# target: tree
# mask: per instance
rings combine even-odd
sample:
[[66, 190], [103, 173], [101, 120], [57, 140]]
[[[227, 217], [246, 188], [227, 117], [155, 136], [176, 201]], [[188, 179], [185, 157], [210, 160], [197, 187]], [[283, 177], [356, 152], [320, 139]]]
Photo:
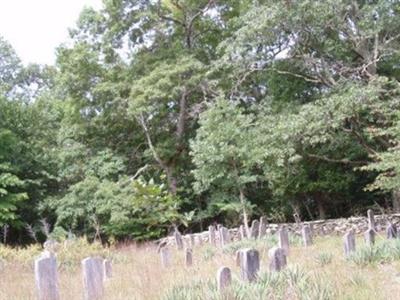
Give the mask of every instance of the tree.
[[[223, 99], [219, 99], [202, 114], [199, 121], [200, 127], [197, 131], [196, 137], [191, 144], [193, 160], [196, 167], [193, 171], [196, 180], [195, 189], [198, 192], [209, 190], [223, 191], [229, 194], [235, 193], [240, 201], [240, 208], [246, 229], [249, 230], [249, 214], [248, 210], [251, 206], [246, 198], [246, 186], [250, 183], [257, 181], [257, 176], [254, 170], [262, 160], [263, 150], [258, 143], [258, 133], [255, 126], [254, 115], [246, 113], [240, 106], [232, 104]], [[232, 207], [230, 202], [227, 207]]]

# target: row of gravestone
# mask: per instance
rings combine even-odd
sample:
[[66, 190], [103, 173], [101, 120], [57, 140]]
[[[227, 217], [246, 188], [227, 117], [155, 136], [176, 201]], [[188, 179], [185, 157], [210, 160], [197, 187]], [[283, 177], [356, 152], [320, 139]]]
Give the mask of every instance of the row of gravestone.
[[[260, 268], [260, 261], [258, 251], [254, 249], [245, 249], [236, 251], [236, 265], [240, 267], [240, 276], [242, 280], [251, 282], [257, 279], [257, 274]], [[287, 261], [287, 257], [289, 254], [289, 241], [287, 227], [281, 227], [278, 231], [278, 240], [279, 246], [271, 248], [268, 252], [269, 262], [269, 268], [270, 272], [278, 272], [285, 268]], [[231, 271], [228, 267], [224, 266], [217, 271], [217, 287], [220, 292], [223, 292], [231, 283], [232, 278]], [[367, 214], [368, 216], [368, 229], [364, 232], [364, 236], [366, 244], [371, 247], [374, 245], [376, 232], [375, 219], [372, 210], [369, 210]], [[356, 250], [355, 237], [355, 230], [350, 230], [343, 236], [344, 249], [344, 253], [346, 257]], [[312, 244], [312, 237], [310, 225], [304, 225], [302, 232], [303, 242], [306, 247]], [[386, 229], [386, 237], [389, 239], [400, 238], [397, 228], [392, 223], [388, 222]]]
[[[37, 293], [37, 300], [58, 300], [60, 299], [58, 279], [57, 264], [56, 258], [54, 254], [46, 250], [40, 257], [35, 260], [34, 268], [35, 274], [35, 281]], [[84, 297], [85, 300], [93, 300], [101, 298], [104, 293], [104, 282], [112, 276], [112, 268], [111, 263], [109, 260], [96, 257], [89, 257], [82, 260], [81, 264], [82, 266], [82, 273]]]

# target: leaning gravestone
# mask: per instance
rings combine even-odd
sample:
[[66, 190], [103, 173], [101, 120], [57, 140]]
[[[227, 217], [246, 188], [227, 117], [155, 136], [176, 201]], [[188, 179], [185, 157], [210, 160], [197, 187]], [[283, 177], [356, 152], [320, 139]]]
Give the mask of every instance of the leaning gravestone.
[[386, 229], [386, 234], [388, 239], [395, 239], [397, 236], [397, 230], [395, 226], [391, 223], [388, 223], [388, 225]]
[[375, 232], [376, 230], [376, 228], [374, 215], [373, 211], [370, 209], [369, 208], [367, 212], [368, 220], [368, 228], [373, 229]]
[[366, 229], [368, 230], [364, 232], [364, 237], [365, 241], [368, 246], [373, 246], [373, 245], [375, 242], [375, 234], [376, 234], [374, 229], [370, 228], [368, 229]]
[[304, 246], [311, 246], [313, 244], [311, 228], [309, 224], [305, 224], [302, 228], [302, 235]]
[[254, 239], [258, 238], [259, 232], [259, 227], [260, 225], [258, 220], [253, 220], [250, 232], [250, 237], [252, 238], [256, 238]]
[[258, 236], [260, 237], [258, 238], [261, 238], [265, 236], [266, 234], [266, 230], [267, 220], [266, 216], [262, 216], [260, 219], [259, 232]]
[[248, 248], [249, 249], [245, 249], [241, 250], [240, 257], [240, 270], [242, 280], [250, 282], [255, 281], [257, 277], [257, 274], [260, 268], [259, 253], [257, 250]]
[[214, 246], [216, 245], [215, 234], [215, 227], [213, 226], [209, 226], [209, 243]]
[[274, 247], [268, 251], [268, 254], [270, 261], [269, 267], [270, 271], [279, 271], [283, 269], [286, 265], [287, 261], [284, 248]]
[[103, 296], [104, 292], [103, 281], [103, 263], [101, 258], [95, 258], [89, 257], [82, 260], [83, 277], [84, 293], [84, 300], [95, 300], [99, 299]]
[[344, 237], [344, 248], [345, 256], [348, 257], [351, 253], [355, 251], [356, 247], [355, 240], [355, 235], [353, 230], [351, 230], [345, 234]]
[[191, 248], [186, 248], [185, 253], [185, 263], [186, 267], [188, 267], [192, 266], [193, 262], [193, 253]]
[[112, 265], [110, 260], [106, 259], [104, 259], [103, 262], [103, 273], [104, 271], [103, 278], [105, 280], [110, 279], [112, 276]]
[[288, 231], [286, 227], [287, 226], [282, 226], [278, 231], [278, 243], [280, 248], [282, 248], [286, 256], [290, 255], [289, 254], [289, 238]]
[[183, 239], [181, 233], [176, 229], [174, 233], [175, 243], [176, 241], [176, 246], [178, 250], [182, 250], [183, 248]]
[[227, 267], [222, 267], [218, 270], [217, 275], [217, 289], [219, 292], [223, 292], [231, 283], [232, 278], [231, 275], [231, 270]]
[[161, 264], [163, 268], [167, 268], [171, 265], [171, 261], [170, 252], [168, 247], [165, 247], [161, 248], [160, 252]]
[[56, 258], [52, 255], [47, 255], [39, 257], [35, 261], [35, 267], [34, 265], [35, 273], [35, 280], [37, 292], [37, 300], [58, 300], [59, 298], [58, 276], [57, 271], [57, 265]]

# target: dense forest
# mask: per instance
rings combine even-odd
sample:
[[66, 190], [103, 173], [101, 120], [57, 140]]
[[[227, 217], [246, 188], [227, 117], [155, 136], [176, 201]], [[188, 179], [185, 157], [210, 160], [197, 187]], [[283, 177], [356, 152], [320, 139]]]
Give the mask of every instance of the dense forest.
[[263, 215], [276, 222], [292, 221], [297, 214], [302, 220], [357, 215], [372, 207], [400, 211], [400, 2], [396, 0], [257, 0], [135, 0], [104, 0], [102, 10], [84, 8], [75, 27], [70, 29], [70, 39], [58, 47], [56, 65], [24, 65], [8, 42], [0, 37], [0, 223], [3, 241], [10, 243], [28, 243], [41, 238], [40, 231], [47, 225], [58, 238], [71, 233], [105, 241], [132, 239], [140, 240], [158, 238], [176, 225], [183, 231], [197, 231], [217, 221], [232, 226]]

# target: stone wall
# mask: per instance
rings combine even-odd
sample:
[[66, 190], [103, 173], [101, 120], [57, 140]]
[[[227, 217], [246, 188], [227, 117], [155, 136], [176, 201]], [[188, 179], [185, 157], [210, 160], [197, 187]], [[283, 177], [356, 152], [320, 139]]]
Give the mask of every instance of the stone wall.
[[[367, 217], [349, 217], [351, 218], [330, 219], [305, 222], [311, 226], [314, 235], [337, 235], [342, 236], [351, 229], [354, 229], [355, 233], [360, 234], [364, 232], [368, 229], [368, 222]], [[392, 214], [390, 215], [375, 215], [375, 221], [377, 232], [384, 231], [387, 226], [388, 220], [397, 227], [400, 227], [400, 214]], [[267, 234], [274, 234], [280, 226], [284, 225], [288, 228], [289, 232], [300, 235], [301, 229], [303, 223], [271, 223], [266, 225]], [[188, 234], [183, 237], [186, 243], [190, 244], [193, 240], [197, 243], [208, 242], [208, 230], [200, 233]], [[239, 240], [239, 232], [238, 228], [228, 229], [233, 241]], [[171, 236], [161, 239], [169, 244], [175, 244], [174, 240], [172, 236]], [[219, 234], [216, 234], [217, 243], [219, 238]], [[194, 237], [190, 238], [192, 234]]]

